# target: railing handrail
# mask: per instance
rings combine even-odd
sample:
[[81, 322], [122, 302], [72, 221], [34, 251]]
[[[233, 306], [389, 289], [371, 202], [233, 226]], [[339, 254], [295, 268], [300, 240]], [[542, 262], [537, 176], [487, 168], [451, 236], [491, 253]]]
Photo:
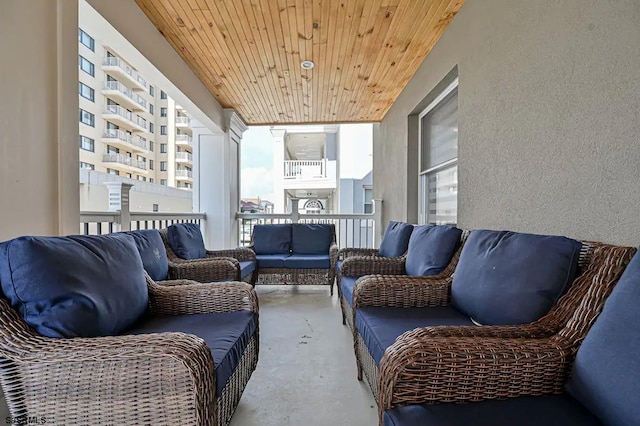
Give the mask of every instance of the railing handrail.
[[284, 160], [286, 164], [287, 163], [291, 164], [310, 165], [321, 165], [327, 160], [323, 159], [320, 159], [322, 160]]
[[185, 124], [189, 124], [190, 120], [190, 118], [186, 116], [176, 116], [176, 123]]
[[145, 99], [135, 93], [129, 88], [125, 85], [118, 81], [105, 81], [103, 87], [104, 89], [109, 90], [115, 90], [121, 93], [126, 97], [141, 107], [146, 108], [147, 104]]
[[[367, 214], [323, 214], [310, 214], [306, 213], [304, 214], [298, 214], [297, 217], [300, 220], [306, 220], [310, 219], [315, 220], [329, 220], [352, 219], [375, 219], [375, 213]], [[263, 213], [250, 213], [236, 212], [236, 219], [288, 219], [295, 220], [294, 215], [290, 213], [285, 214]]]
[[115, 138], [119, 140], [133, 145], [146, 150], [147, 148], [146, 143], [146, 139], [142, 138], [138, 136], [129, 134], [119, 129], [105, 129], [104, 134], [103, 132], [104, 137]]
[[108, 56], [103, 59], [103, 65], [110, 66], [116, 66], [123, 70], [126, 74], [130, 76], [136, 81], [146, 88], [147, 87], [147, 83], [145, 79], [141, 77], [139, 73], [134, 70], [127, 62], [118, 57]]
[[168, 213], [146, 212], [131, 212], [130, 215], [132, 221], [155, 220], [171, 220], [175, 219], [182, 220], [193, 219], [206, 220], [206, 213]]
[[188, 152], [176, 152], [176, 158], [181, 159], [193, 160], [192, 159], [192, 154]]
[[121, 154], [113, 153], [108, 153], [103, 155], [103, 162], [113, 162], [138, 168], [146, 171], [146, 162], [141, 161]]
[[135, 114], [119, 105], [105, 105], [105, 111], [104, 109], [105, 114], [115, 114], [120, 116], [139, 126], [144, 128], [146, 131], [147, 127], [147, 123], [145, 119], [136, 114]]
[[80, 211], [80, 223], [97, 222], [116, 222], [120, 216], [120, 212], [113, 212], [91, 211]]
[[180, 169], [178, 170], [176, 170], [176, 176], [187, 177], [192, 178], [192, 171]]

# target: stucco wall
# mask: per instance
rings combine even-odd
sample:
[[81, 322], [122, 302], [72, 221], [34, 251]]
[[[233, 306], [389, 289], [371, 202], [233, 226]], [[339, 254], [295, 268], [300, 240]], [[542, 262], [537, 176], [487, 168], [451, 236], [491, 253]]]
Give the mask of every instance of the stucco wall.
[[564, 234], [572, 237], [635, 245], [640, 244], [640, 121], [637, 116], [640, 109], [640, 1], [561, 0], [556, 1], [468, 0], [374, 133], [374, 196], [384, 199], [384, 220], [398, 219], [415, 220], [417, 193], [417, 145], [409, 139], [409, 117], [444, 76], [457, 66], [459, 78], [459, 225], [468, 228], [496, 228], [538, 233]]

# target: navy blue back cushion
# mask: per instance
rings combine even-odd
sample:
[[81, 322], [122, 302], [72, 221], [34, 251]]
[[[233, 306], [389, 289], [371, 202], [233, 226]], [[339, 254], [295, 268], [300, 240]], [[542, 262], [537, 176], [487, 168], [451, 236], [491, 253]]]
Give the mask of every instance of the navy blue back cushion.
[[112, 234], [103, 236], [35, 237], [22, 237], [0, 244], [0, 281], [4, 295], [25, 321], [41, 335], [55, 338], [92, 337], [116, 335], [130, 327], [145, 314], [148, 303], [148, 294], [142, 261], [132, 237], [124, 234]]
[[582, 403], [606, 425], [617, 426], [636, 425], [640, 424], [640, 404], [638, 398], [640, 394], [640, 323], [638, 315], [640, 304], [640, 254], [636, 254], [627, 268], [605, 304], [602, 312], [586, 336], [576, 355], [571, 378], [566, 387], [569, 393]]
[[275, 225], [255, 225], [253, 229], [253, 248], [256, 254], [289, 254], [291, 250], [291, 234], [292, 232], [290, 224], [279, 224]]
[[405, 267], [407, 275], [412, 276], [426, 276], [438, 274], [444, 270], [451, 260], [460, 242], [462, 231], [455, 226], [447, 225], [436, 226], [436, 225], [415, 226], [410, 237]]
[[162, 281], [168, 279], [168, 261], [165, 247], [160, 234], [158, 230], [139, 230], [126, 232], [133, 237], [145, 269], [151, 278], [155, 281]]
[[170, 225], [167, 232], [169, 245], [175, 254], [180, 258], [188, 260], [206, 258], [206, 250], [200, 228], [198, 225], [189, 223], [188, 223]]
[[328, 254], [333, 238], [333, 226], [326, 224], [292, 224], [292, 249], [293, 253], [302, 254]]
[[407, 250], [410, 237], [414, 227], [410, 224], [402, 222], [390, 221], [386, 230], [379, 249], [379, 256], [384, 257], [398, 257], [403, 255]]
[[529, 323], [537, 320], [546, 314], [572, 283], [577, 271], [579, 255], [582, 245], [579, 241], [559, 236], [547, 236], [518, 233], [507, 231], [476, 230], [471, 232], [463, 249], [453, 279], [451, 297], [453, 305], [479, 323], [487, 325], [512, 325]]

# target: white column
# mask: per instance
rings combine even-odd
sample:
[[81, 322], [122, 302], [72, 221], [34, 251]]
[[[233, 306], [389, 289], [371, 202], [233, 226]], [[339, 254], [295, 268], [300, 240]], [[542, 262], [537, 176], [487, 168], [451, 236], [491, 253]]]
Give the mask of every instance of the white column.
[[225, 109], [226, 133], [227, 143], [229, 147], [227, 166], [228, 164], [230, 208], [229, 213], [231, 220], [230, 232], [227, 236], [227, 247], [234, 247], [238, 245], [239, 231], [238, 221], [235, 218], [236, 213], [240, 211], [241, 167], [241, 145], [243, 134], [248, 128], [240, 116], [231, 109]]
[[273, 200], [274, 206], [274, 213], [286, 213], [287, 207], [284, 186], [284, 176], [285, 144], [284, 139], [287, 131], [283, 129], [270, 129], [274, 140], [273, 158], [274, 162], [273, 174], [275, 199]]
[[120, 211], [119, 229], [114, 231], [127, 231], [131, 230], [130, 199], [130, 190], [135, 185], [121, 182], [106, 182], [105, 185], [108, 189], [109, 204], [108, 205], [108, 211]]

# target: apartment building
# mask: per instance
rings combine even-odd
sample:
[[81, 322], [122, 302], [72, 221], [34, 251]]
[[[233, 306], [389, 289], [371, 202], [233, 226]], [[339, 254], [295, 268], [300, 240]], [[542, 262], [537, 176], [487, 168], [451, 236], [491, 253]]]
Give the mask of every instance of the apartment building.
[[79, 132], [80, 168], [159, 185], [191, 190], [193, 183], [193, 173], [192, 134], [189, 115], [158, 86], [144, 78], [136, 69], [108, 45], [108, 36], [91, 32], [91, 22], [81, 20], [78, 32], [79, 46]]

